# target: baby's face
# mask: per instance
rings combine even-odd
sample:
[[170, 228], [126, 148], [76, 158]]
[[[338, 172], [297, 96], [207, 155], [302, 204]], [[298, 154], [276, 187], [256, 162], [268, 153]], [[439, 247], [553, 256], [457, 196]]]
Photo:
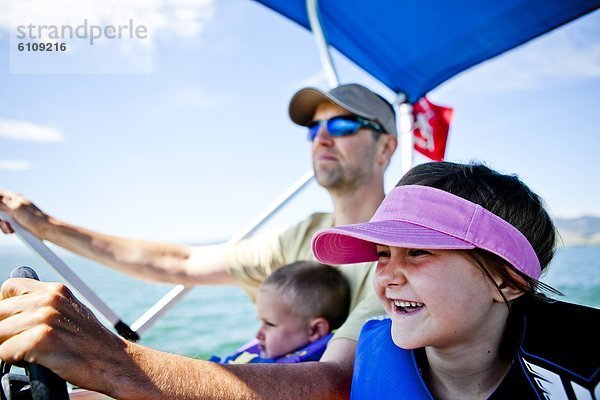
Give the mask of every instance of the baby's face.
[[258, 314], [261, 324], [256, 336], [259, 342], [262, 358], [276, 358], [287, 354], [295, 350], [304, 346], [310, 342], [310, 338], [309, 321], [305, 318], [298, 316], [294, 311], [293, 307], [285, 297], [272, 288], [266, 287], [259, 291], [256, 302]]

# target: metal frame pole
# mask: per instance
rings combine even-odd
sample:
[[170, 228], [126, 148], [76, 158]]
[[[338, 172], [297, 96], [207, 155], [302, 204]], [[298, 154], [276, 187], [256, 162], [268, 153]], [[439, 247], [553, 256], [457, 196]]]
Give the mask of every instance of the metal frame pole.
[[[310, 169], [285, 192], [262, 212], [250, 223], [228, 241], [231, 245], [251, 235], [271, 217], [276, 212], [284, 205], [313, 178], [314, 174]], [[318, 10], [318, 4], [317, 0], [307, 0], [306, 3], [308, 17], [318, 48], [321, 62], [324, 69], [329, 86], [334, 87], [339, 84], [336, 70], [322, 28]], [[160, 318], [164, 313], [178, 302], [191, 288], [181, 285], [177, 285], [150, 308], [131, 325], [132, 329], [138, 333], [142, 334]]]
[[[16, 224], [9, 218], [2, 216], [16, 228], [15, 232], [41, 256], [87, 299], [103, 315], [112, 323], [122, 323], [114, 313], [46, 246], [38, 239]], [[226, 243], [233, 244], [251, 235], [258, 229], [312, 180], [314, 175], [313, 171], [309, 170], [279, 197], [273, 202], [250, 223], [243, 228]], [[319, 15], [317, 0], [306, 0], [308, 18], [317, 44], [322, 65], [324, 69], [329, 87], [336, 87], [339, 83], [336, 70], [322, 28]], [[173, 288], [135, 321], [130, 327], [134, 334], [141, 335], [146, 331], [163, 315], [181, 299], [191, 288], [183, 285], [178, 285]]]
[[398, 105], [399, 115], [398, 122], [399, 120], [400, 134], [399, 143], [400, 147], [401, 167], [401, 175], [403, 175], [413, 167], [414, 163], [414, 149], [413, 151], [414, 143], [413, 130], [414, 126], [413, 119], [413, 106], [406, 100], [406, 96], [403, 94], [399, 94], [396, 102]]
[[0, 212], [0, 219], [7, 221], [10, 225], [16, 235], [29, 247], [42, 258], [74, 289], [82, 296], [87, 299], [96, 310], [113, 325], [119, 334], [130, 340], [136, 340], [140, 337], [116, 315], [107, 304], [90, 288], [48, 247], [43, 242], [21, 226], [11, 217], [4, 213]]
[[335, 87], [339, 85], [338, 75], [334, 65], [328, 45], [323, 31], [318, 8], [318, 0], [306, 0], [307, 13], [311, 29], [317, 45], [322, 66], [325, 72], [327, 81], [330, 87]]
[[[228, 240], [227, 244], [234, 244], [251, 235], [265, 223], [279, 210], [286, 204], [301, 190], [311, 181], [314, 175], [312, 170], [308, 171], [295, 182], [284, 192], [250, 222], [237, 233]], [[163, 315], [181, 299], [186, 294], [193, 288], [182, 285], [176, 285], [133, 323], [131, 325], [131, 329], [141, 335], [146, 331]]]

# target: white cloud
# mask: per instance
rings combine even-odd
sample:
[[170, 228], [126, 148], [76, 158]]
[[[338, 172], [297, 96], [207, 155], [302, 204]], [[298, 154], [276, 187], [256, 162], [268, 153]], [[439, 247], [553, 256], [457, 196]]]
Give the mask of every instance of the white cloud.
[[22, 160], [0, 160], [0, 170], [17, 171], [27, 170], [31, 167], [29, 162]]
[[205, 21], [213, 17], [215, 10], [214, 0], [131, 0], [127, 1], [113, 0], [55, 0], [51, 1], [43, 0], [0, 0], [0, 29], [15, 33], [17, 25], [70, 25], [74, 27], [81, 25], [86, 18], [89, 24], [104, 26], [126, 24], [131, 18], [136, 26], [143, 25], [147, 26], [149, 39], [161, 36], [192, 37], [199, 34]]
[[21, 141], [32, 141], [41, 143], [54, 142], [61, 142], [65, 140], [64, 135], [57, 129], [34, 124], [29, 122], [9, 119], [0, 119], [0, 138]]
[[488, 61], [479, 66], [464, 72], [441, 87], [438, 93], [457, 90], [475, 93], [496, 92], [506, 92], [524, 90], [584, 79], [596, 79], [600, 77], [600, 13], [596, 13], [590, 16], [574, 21], [568, 26], [559, 29], [498, 57]]

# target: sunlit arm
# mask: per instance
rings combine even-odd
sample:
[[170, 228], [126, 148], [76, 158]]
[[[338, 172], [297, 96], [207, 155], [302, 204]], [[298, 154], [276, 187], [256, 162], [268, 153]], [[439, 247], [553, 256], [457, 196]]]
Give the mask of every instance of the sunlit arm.
[[[47, 240], [75, 253], [136, 277], [148, 280], [177, 283], [186, 285], [230, 283], [230, 278], [226, 271], [224, 245], [216, 245], [197, 247], [124, 238], [104, 234], [66, 223], [45, 213], [21, 195], [8, 191], [0, 190], [0, 210], [9, 214], [15, 221], [41, 239]], [[2, 229], [5, 233], [9, 233], [9, 229], [4, 222]]]
[[[128, 344], [127, 354], [135, 368], [127, 368], [140, 374], [127, 376], [115, 370], [116, 378], [121, 380], [114, 388], [114, 392], [110, 391], [106, 394], [122, 399], [278, 399], [345, 399], [349, 397], [352, 368], [353, 351], [348, 352], [350, 356], [338, 361], [325, 361], [284, 365], [268, 364], [224, 365], [167, 354], [133, 344]], [[332, 343], [346, 340], [341, 339]]]
[[45, 227], [39, 236], [75, 253], [94, 260], [117, 270], [142, 279], [163, 282], [169, 282], [187, 285], [231, 283], [230, 277], [227, 273], [224, 258], [224, 245], [214, 245], [198, 247], [125, 238], [107, 235], [64, 223], [53, 218], [49, 218]]
[[80, 387], [104, 393], [119, 399], [347, 399], [350, 386], [356, 342], [348, 339], [333, 339], [320, 362], [303, 363], [291, 365], [273, 364], [223, 365], [160, 352], [126, 341], [111, 332], [98, 321], [87, 307], [77, 300], [66, 286], [58, 283], [43, 283], [28, 279], [9, 279], [3, 283], [0, 298], [0, 359], [13, 364], [21, 361], [34, 362], [48, 367], [64, 379]]

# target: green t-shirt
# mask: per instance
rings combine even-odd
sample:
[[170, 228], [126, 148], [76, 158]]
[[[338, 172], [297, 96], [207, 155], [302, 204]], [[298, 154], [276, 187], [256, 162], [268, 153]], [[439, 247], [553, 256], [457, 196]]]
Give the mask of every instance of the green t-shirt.
[[[260, 285], [268, 275], [281, 266], [299, 261], [308, 260], [316, 261], [311, 250], [311, 238], [317, 230], [331, 227], [333, 223], [333, 214], [316, 213], [288, 229], [278, 234], [263, 235], [244, 240], [228, 248], [226, 260], [229, 273], [248, 294], [253, 301]], [[373, 290], [372, 282], [375, 269], [375, 263], [363, 263], [359, 264], [337, 266], [349, 283], [351, 291], [350, 315], [346, 321], [336, 332], [333, 339], [342, 338], [357, 340], [362, 326], [370, 318], [383, 314], [384, 311]]]

